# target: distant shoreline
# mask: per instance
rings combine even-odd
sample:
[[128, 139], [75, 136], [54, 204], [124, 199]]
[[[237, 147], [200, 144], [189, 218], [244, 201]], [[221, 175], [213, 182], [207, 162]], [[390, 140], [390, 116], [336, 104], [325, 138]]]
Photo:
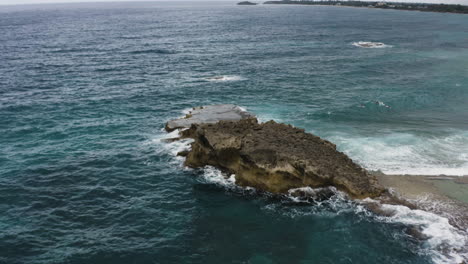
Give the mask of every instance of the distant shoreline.
[[443, 13], [464, 14], [468, 14], [468, 6], [451, 4], [439, 4], [417, 3], [384, 2], [368, 1], [300, 1], [295, 1], [282, 0], [278, 1], [267, 1], [262, 4], [293, 5], [303, 5], [326, 6], [349, 7], [368, 8], [372, 8], [392, 10], [415, 11], [428, 12]]

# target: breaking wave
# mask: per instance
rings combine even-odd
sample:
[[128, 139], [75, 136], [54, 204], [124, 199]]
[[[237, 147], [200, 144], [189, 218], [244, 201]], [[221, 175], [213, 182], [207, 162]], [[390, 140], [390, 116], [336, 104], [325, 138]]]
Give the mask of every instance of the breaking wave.
[[[388, 223], [398, 223], [415, 228], [422, 238], [423, 243], [421, 249], [423, 253], [430, 255], [435, 263], [440, 264], [462, 263], [468, 259], [468, 230], [461, 230], [451, 225], [448, 218], [431, 212], [417, 209], [411, 209], [402, 205], [380, 204], [380, 209], [392, 216], [376, 216], [377, 220]], [[364, 204], [369, 202], [374, 203], [378, 202], [368, 198], [362, 201]]]
[[235, 175], [233, 174], [228, 176], [224, 174], [219, 170], [214, 167], [210, 166], [206, 166], [203, 170], [202, 178], [205, 183], [215, 184], [219, 186], [225, 187], [230, 189], [238, 187], [235, 184]]
[[190, 144], [194, 141], [191, 139], [187, 139], [173, 140], [179, 136], [179, 131], [176, 130], [169, 133], [165, 133], [164, 131], [161, 131], [161, 134], [151, 139], [147, 143], [157, 145], [156, 151], [160, 154], [169, 154], [170, 156], [168, 161], [171, 165], [175, 165], [184, 168], [183, 164], [184, 158], [177, 155], [179, 152], [190, 149]]
[[204, 80], [212, 82], [220, 82], [235, 81], [239, 81], [246, 80], [244, 77], [236, 75], [218, 75], [220, 76], [215, 76], [207, 77], [203, 78]]
[[468, 175], [468, 154], [465, 149], [468, 149], [468, 133], [464, 132], [454, 132], [447, 135], [430, 136], [416, 135], [409, 133], [394, 133], [369, 136], [370, 137], [352, 135], [345, 133], [337, 133], [329, 138], [332, 142], [336, 143], [340, 150], [344, 152], [367, 169], [374, 170], [380, 170], [385, 173], [390, 174], [435, 175], [457, 175], [459, 176]]
[[393, 47], [391, 45], [387, 45], [381, 42], [374, 42], [364, 41], [361, 41], [357, 42], [353, 42], [352, 45], [357, 47], [366, 48], [389, 48]]
[[[303, 187], [289, 190], [288, 194], [284, 197], [294, 203], [309, 203], [311, 206], [310, 210], [300, 210], [294, 209], [285, 211], [288, 216], [295, 217], [309, 215], [334, 216], [334, 214], [353, 213], [359, 216], [373, 219], [376, 221], [389, 224], [402, 224], [416, 230], [421, 241], [420, 253], [430, 256], [435, 263], [440, 264], [445, 264], [462, 263], [468, 259], [468, 230], [462, 230], [451, 225], [448, 218], [432, 212], [416, 209], [412, 209], [402, 205], [382, 204], [378, 201], [368, 198], [361, 201], [351, 201], [345, 193], [339, 191], [332, 187], [326, 188], [317, 188]], [[370, 203], [377, 203], [385, 215], [378, 215], [370, 211], [367, 206]], [[278, 210], [278, 205], [271, 204], [265, 208], [269, 210]], [[445, 206], [433, 201], [428, 201], [438, 206]], [[326, 192], [328, 197], [326, 200], [322, 195]]]

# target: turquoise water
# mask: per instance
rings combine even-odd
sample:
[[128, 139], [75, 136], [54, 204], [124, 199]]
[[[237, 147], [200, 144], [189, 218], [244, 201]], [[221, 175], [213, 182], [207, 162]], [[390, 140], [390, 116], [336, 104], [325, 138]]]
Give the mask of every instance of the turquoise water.
[[[232, 3], [124, 3], [49, 5], [0, 7], [0, 233], [0, 263], [390, 263], [452, 263], [466, 252], [465, 235], [451, 228], [440, 218], [403, 212], [397, 218], [375, 217], [360, 205], [342, 199], [339, 194], [332, 200], [320, 203], [297, 202], [286, 197], [274, 197], [232, 187], [214, 170], [187, 170], [173, 154], [182, 145], [162, 143], [164, 122], [193, 106], [218, 103], [238, 104], [257, 114], [260, 120], [272, 119], [298, 126], [330, 140], [364, 167], [391, 173], [468, 175], [468, 18], [462, 15], [349, 8], [284, 6], [236, 6]], [[410, 236], [411, 222], [433, 239], [420, 241]], [[360, 48], [351, 44], [359, 41], [375, 41], [387, 44], [386, 48]], [[210, 80], [216, 76], [225, 76], [221, 81]]]

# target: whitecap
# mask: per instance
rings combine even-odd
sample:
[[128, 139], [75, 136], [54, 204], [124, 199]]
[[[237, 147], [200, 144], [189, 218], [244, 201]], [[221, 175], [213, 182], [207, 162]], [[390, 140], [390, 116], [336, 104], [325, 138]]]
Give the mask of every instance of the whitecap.
[[359, 41], [357, 42], [353, 42], [352, 45], [357, 47], [366, 48], [388, 48], [392, 47], [391, 45], [387, 45], [381, 42], [375, 42], [363, 41]]
[[388, 108], [392, 108], [390, 106], [381, 101], [375, 101], [376, 104], [382, 107]]
[[203, 78], [204, 80], [212, 82], [219, 82], [234, 81], [238, 81], [245, 80], [245, 78], [241, 76], [235, 75], [218, 75], [220, 76], [215, 76], [207, 77]]

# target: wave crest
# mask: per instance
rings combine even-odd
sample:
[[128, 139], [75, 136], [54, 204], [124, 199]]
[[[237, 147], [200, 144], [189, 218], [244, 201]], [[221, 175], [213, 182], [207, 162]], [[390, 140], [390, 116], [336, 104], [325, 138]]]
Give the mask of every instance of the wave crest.
[[208, 77], [202, 78], [207, 81], [214, 82], [220, 82], [233, 81], [237, 81], [246, 80], [244, 77], [236, 75], [221, 75], [217, 76]]
[[377, 42], [363, 41], [359, 41], [357, 42], [353, 42], [352, 45], [357, 47], [366, 48], [389, 48], [393, 47], [391, 45], [387, 45], [381, 42]]

